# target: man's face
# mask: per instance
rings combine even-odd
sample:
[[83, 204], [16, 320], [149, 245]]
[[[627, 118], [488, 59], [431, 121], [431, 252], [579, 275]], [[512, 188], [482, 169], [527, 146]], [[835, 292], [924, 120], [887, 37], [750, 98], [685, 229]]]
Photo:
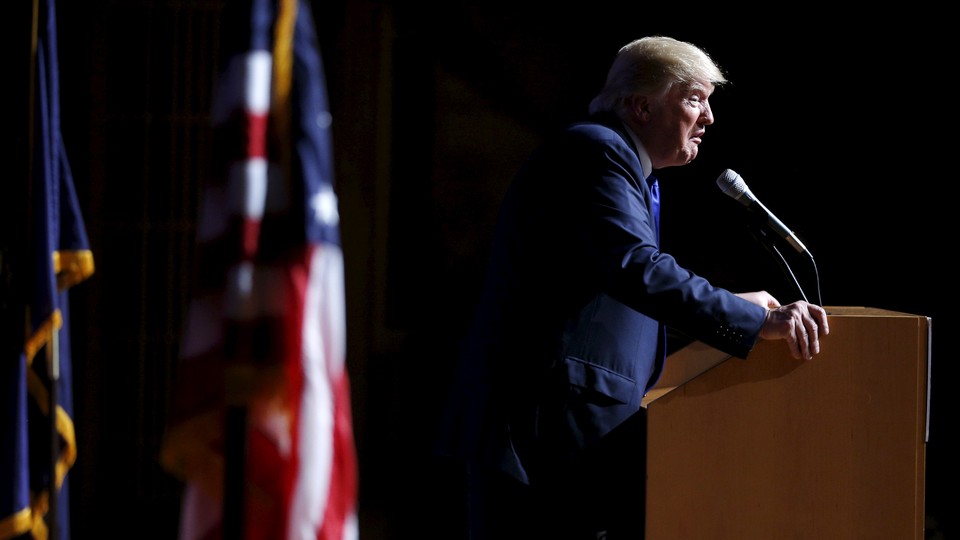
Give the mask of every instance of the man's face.
[[649, 109], [648, 136], [644, 142], [655, 168], [685, 165], [697, 157], [699, 144], [707, 126], [713, 123], [714, 119], [708, 99], [714, 90], [714, 85], [707, 83], [675, 84], [663, 98], [650, 102]]

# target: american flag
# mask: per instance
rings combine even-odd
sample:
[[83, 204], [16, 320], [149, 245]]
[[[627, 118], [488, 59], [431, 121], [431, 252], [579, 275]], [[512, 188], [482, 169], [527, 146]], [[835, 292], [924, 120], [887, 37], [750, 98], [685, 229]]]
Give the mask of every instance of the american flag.
[[17, 326], [4, 330], [4, 336], [15, 335], [15, 348], [4, 338], [4, 353], [19, 355], [0, 360], [0, 477], [0, 538], [70, 538], [68, 474], [77, 457], [73, 418], [69, 290], [94, 274], [94, 264], [60, 127], [59, 75], [55, 0], [37, 2], [34, 22], [37, 36], [31, 72], [33, 99], [31, 124], [29, 189], [22, 190], [30, 202], [19, 201], [5, 207], [23, 213], [23, 220], [10, 235], [27, 239], [21, 246], [3, 242], [2, 262], [3, 306]]
[[309, 4], [295, 0], [228, 1], [221, 21], [224, 58], [213, 110], [215, 175], [203, 187], [197, 236], [196, 281], [187, 316], [170, 424], [160, 458], [166, 469], [185, 480], [180, 525], [180, 539], [221, 538], [239, 530], [244, 539], [270, 538], [342, 540], [359, 538], [356, 506], [358, 473], [353, 435], [349, 381], [345, 365], [346, 340], [343, 254], [340, 242], [338, 203], [334, 189], [331, 133], [324, 72]]

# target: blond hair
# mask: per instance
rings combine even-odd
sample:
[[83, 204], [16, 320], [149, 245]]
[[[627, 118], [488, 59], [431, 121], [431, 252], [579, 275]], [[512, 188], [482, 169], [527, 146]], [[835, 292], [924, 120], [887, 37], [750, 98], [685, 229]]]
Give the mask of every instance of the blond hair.
[[611, 66], [604, 86], [597, 96], [590, 102], [588, 110], [590, 114], [605, 112], [620, 113], [621, 109], [627, 106], [627, 98], [633, 95], [642, 94], [653, 96], [662, 96], [677, 83], [688, 84], [708, 82], [716, 86], [728, 82], [721, 69], [704, 50], [690, 43], [663, 36], [649, 36], [632, 41], [620, 49]]

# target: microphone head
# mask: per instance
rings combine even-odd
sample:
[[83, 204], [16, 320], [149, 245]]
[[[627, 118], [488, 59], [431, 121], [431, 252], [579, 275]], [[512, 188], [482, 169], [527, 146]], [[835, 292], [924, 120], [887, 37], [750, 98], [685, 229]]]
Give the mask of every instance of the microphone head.
[[747, 205], [753, 197], [745, 182], [739, 174], [730, 169], [726, 169], [721, 173], [716, 182], [719, 188], [727, 195]]

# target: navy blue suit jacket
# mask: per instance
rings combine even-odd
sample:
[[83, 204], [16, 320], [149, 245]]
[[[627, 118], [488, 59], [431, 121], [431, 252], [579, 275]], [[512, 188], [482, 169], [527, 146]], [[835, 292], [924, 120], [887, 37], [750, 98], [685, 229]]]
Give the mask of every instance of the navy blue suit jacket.
[[614, 117], [597, 118], [570, 126], [535, 152], [518, 174], [504, 198], [497, 224], [487, 278], [472, 327], [465, 341], [449, 404], [441, 424], [441, 451], [496, 466], [523, 482], [536, 482], [537, 475], [593, 444], [640, 409], [641, 400], [663, 368], [663, 324], [735, 356], [744, 358], [755, 344], [766, 310], [707, 282], [659, 250], [649, 191], [635, 146], [621, 122]]

